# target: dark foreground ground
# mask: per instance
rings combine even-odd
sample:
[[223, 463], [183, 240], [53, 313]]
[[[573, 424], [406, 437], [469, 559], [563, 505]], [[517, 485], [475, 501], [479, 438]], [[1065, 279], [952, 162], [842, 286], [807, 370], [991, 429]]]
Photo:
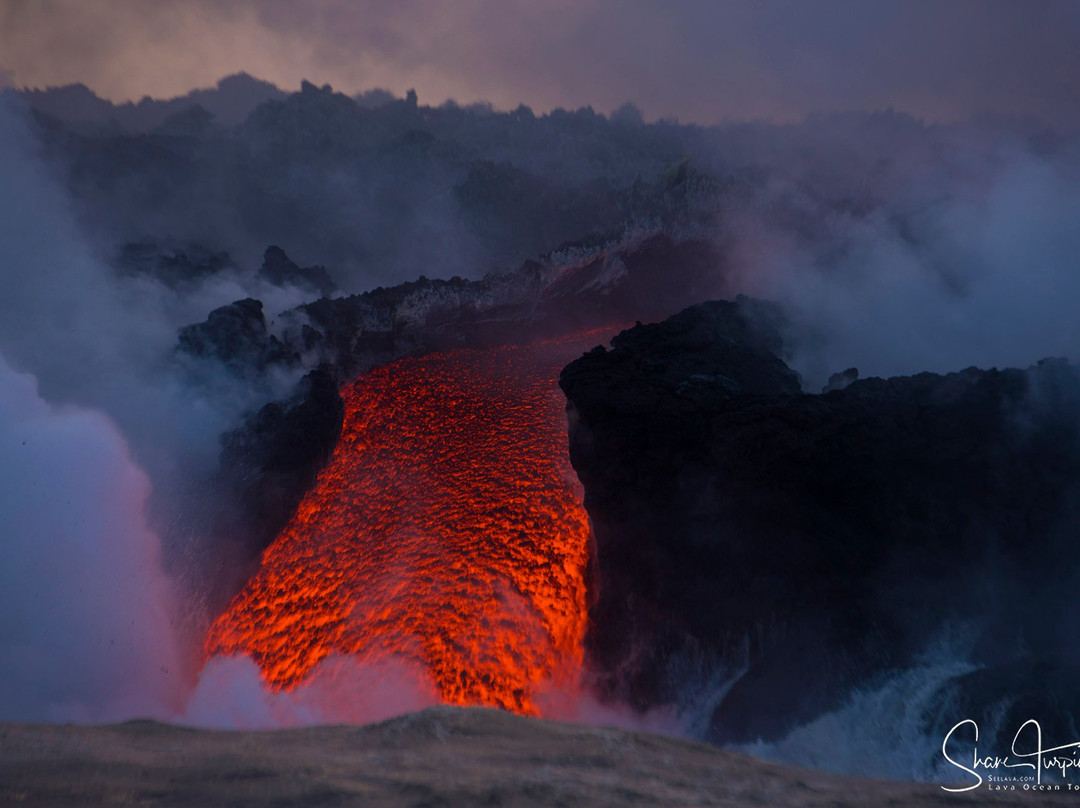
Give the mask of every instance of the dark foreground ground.
[[1018, 793], [1001, 797], [982, 791], [952, 796], [936, 786], [847, 778], [772, 764], [703, 745], [651, 735], [532, 720], [493, 710], [434, 708], [369, 727], [329, 727], [267, 732], [224, 732], [195, 730], [145, 721], [98, 727], [0, 724], [0, 805], [337, 806], [598, 806], [602, 805], [725, 806], [810, 806], [1023, 805], [1072, 802], [1076, 797]]

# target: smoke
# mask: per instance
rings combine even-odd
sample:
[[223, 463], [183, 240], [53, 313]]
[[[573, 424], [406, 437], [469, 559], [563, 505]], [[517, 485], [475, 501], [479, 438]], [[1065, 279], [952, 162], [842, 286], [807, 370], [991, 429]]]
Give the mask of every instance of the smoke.
[[[0, 246], [5, 264], [4, 293], [0, 300], [0, 346], [13, 366], [36, 375], [44, 397], [103, 409], [117, 421], [142, 461], [156, 447], [191, 446], [190, 439], [199, 434], [204, 451], [244, 406], [265, 399], [266, 389], [248, 392], [225, 374], [203, 378], [202, 390], [187, 389], [171, 363], [178, 326], [203, 319], [211, 309], [245, 296], [262, 295], [271, 313], [304, 302], [305, 293], [259, 286], [240, 274], [215, 277], [181, 295], [150, 278], [122, 279], [96, 256], [77, 225], [68, 192], [43, 161], [24, 114], [11, 97], [0, 103], [0, 174], [4, 179], [0, 200]], [[162, 431], [163, 418], [170, 426]]]
[[[71, 405], [106, 409], [146, 438], [154, 418], [140, 408], [162, 401], [150, 378], [136, 381], [136, 370], [149, 367], [172, 338], [165, 322], [126, 299], [83, 245], [71, 221], [64, 194], [39, 163], [19, 110], [0, 102], [0, 249], [4, 262], [4, 292], [0, 299], [0, 393], [2, 397], [3, 491], [2, 631], [0, 649], [6, 675], [1, 701], [5, 718], [103, 720], [142, 714], [165, 715], [179, 691], [184, 674], [178, 655], [176, 594], [161, 568], [160, 542], [147, 525], [145, 508], [150, 486], [111, 420], [98, 413]], [[41, 396], [30, 377], [18, 375], [13, 367], [36, 374]], [[42, 399], [67, 405], [58, 409]]]
[[298, 290], [262, 287], [239, 273], [219, 277], [179, 294], [148, 278], [123, 279], [96, 257], [74, 221], [67, 192], [42, 161], [22, 110], [6, 97], [0, 101], [0, 243], [4, 280], [0, 303], [0, 440], [4, 447], [0, 499], [0, 581], [0, 651], [5, 677], [0, 709], [3, 718], [101, 720], [142, 715], [169, 716], [193, 675], [200, 607], [173, 576], [192, 543], [191, 526], [207, 502], [193, 498], [192, 489], [216, 469], [221, 432], [236, 425], [242, 413], [288, 389], [296, 374], [252, 382], [235, 378], [214, 362], [183, 364], [174, 354], [178, 325], [200, 320], [215, 306], [256, 293], [282, 309], [304, 300]]
[[[970, 660], [978, 627], [969, 623], [948, 623], [925, 642], [924, 649], [911, 667], [892, 671], [852, 691], [838, 708], [823, 714], [771, 742], [761, 740], [732, 747], [739, 751], [780, 762], [844, 774], [900, 780], [955, 782], [955, 770], [948, 766], [941, 754], [943, 737], [931, 731], [940, 717], [959, 715], [954, 682], [979, 667]], [[997, 728], [985, 727], [984, 744], [997, 738]]]
[[674, 708], [663, 706], [641, 711], [619, 703], [601, 701], [587, 686], [569, 687], [564, 684], [542, 688], [536, 699], [541, 717], [550, 720], [621, 729], [630, 732], [645, 732], [676, 737], [695, 737], [689, 730], [686, 717], [680, 715]]
[[968, 367], [1025, 367], [1046, 356], [1080, 357], [1080, 322], [1073, 316], [1080, 301], [1080, 165], [1074, 151], [1040, 154], [1023, 141], [998, 135], [987, 147], [970, 134], [955, 132], [941, 137], [930, 132], [931, 145], [956, 151], [954, 160], [933, 159], [913, 149], [895, 158], [899, 164], [887, 179], [860, 177], [862, 193], [876, 198], [862, 210], [855, 206], [843, 207], [787, 185], [762, 191], [755, 203], [731, 213], [729, 234], [735, 285], [741, 292], [781, 302], [790, 314], [791, 365], [803, 375], [806, 389], [817, 392], [830, 374], [853, 366], [865, 377], [953, 371]]
[[392, 659], [367, 663], [355, 657], [332, 655], [323, 660], [303, 683], [291, 691], [276, 692], [268, 689], [258, 666], [248, 656], [212, 657], [200, 673], [198, 684], [177, 721], [195, 726], [228, 729], [263, 729], [335, 723], [367, 724], [377, 722], [440, 703], [434, 685], [415, 665]]
[[33, 378], [15, 373], [0, 354], [0, 522], [0, 663], [5, 682], [0, 690], [0, 720], [102, 721], [149, 715], [165, 718], [176, 708], [185, 674], [175, 639], [176, 605], [173, 588], [161, 570], [159, 541], [146, 524], [144, 509], [150, 482], [131, 459], [121, 436], [107, 418], [93, 412], [51, 406], [38, 396]]

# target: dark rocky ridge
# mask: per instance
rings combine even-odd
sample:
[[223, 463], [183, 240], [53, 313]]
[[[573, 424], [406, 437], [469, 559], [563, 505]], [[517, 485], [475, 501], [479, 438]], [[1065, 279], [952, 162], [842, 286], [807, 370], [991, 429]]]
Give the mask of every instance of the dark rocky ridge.
[[[284, 326], [280, 335], [270, 333], [260, 300], [240, 300], [211, 312], [206, 321], [181, 329], [177, 349], [182, 356], [218, 363], [227, 371], [251, 383], [276, 370], [318, 367], [287, 400], [269, 403], [222, 439], [221, 476], [212, 483], [215, 516], [204, 530], [217, 545], [227, 545], [236, 564], [225, 564], [221, 580], [209, 584], [211, 602], [227, 600], [241, 584], [251, 565], [284, 525], [330, 455], [342, 426], [341, 401], [335, 385], [397, 358], [423, 352], [524, 342], [607, 325], [618, 327], [636, 318], [659, 319], [721, 286], [723, 264], [708, 245], [695, 241], [677, 242], [661, 233], [617, 247], [585, 253], [585, 257], [566, 264], [529, 262], [516, 271], [479, 280], [420, 280], [348, 297], [323, 298], [276, 317]], [[263, 271], [275, 283], [274, 268], [282, 269], [282, 280], [297, 285], [297, 272], [318, 280], [322, 267], [300, 269], [277, 246], [266, 249]]]
[[693, 240], [676, 241], [661, 232], [627, 245], [593, 251], [577, 261], [540, 263], [530, 260], [512, 273], [490, 275], [476, 282], [456, 277], [449, 280], [421, 279], [348, 297], [319, 299], [296, 310], [307, 319], [292, 340], [303, 351], [317, 350], [323, 361], [331, 362], [350, 376], [408, 354], [520, 342], [609, 325], [620, 326], [638, 319], [659, 319], [723, 287], [723, 261], [715, 249], [705, 242]]
[[[522, 342], [606, 326], [618, 327], [632, 321], [660, 319], [724, 288], [724, 261], [714, 247], [701, 240], [675, 240], [662, 232], [654, 232], [640, 239], [593, 249], [581, 249], [582, 257], [573, 257], [578, 248], [571, 245], [563, 250], [569, 257], [548, 256], [545, 263], [530, 260], [516, 270], [472, 281], [456, 277], [446, 280], [424, 278], [347, 297], [323, 297], [278, 315], [284, 326], [280, 337], [269, 332], [260, 300], [237, 301], [212, 312], [206, 321], [180, 330], [179, 350], [194, 357], [215, 357], [241, 375], [259, 373], [272, 364], [294, 365], [303, 354], [309, 364], [330, 363], [347, 379], [399, 357], [431, 351]], [[332, 283], [324, 267], [299, 268], [279, 247], [271, 246], [265, 252], [261, 275], [276, 285], [306, 286], [324, 292]]]
[[[1074, 566], [1068, 562], [1079, 522], [1073, 502], [1080, 478], [1080, 383], [1075, 366], [1049, 359], [1028, 370], [967, 370], [952, 374], [857, 380], [823, 395], [805, 395], [782, 360], [776, 311], [744, 298], [692, 307], [660, 324], [635, 327], [568, 366], [560, 377], [570, 412], [570, 457], [584, 486], [596, 543], [596, 581], [586, 650], [601, 693], [642, 708], [678, 701], [686, 680], [675, 673], [687, 660], [744, 671], [714, 711], [709, 737], [720, 742], [772, 738], [839, 705], [851, 691], [912, 663], [949, 620], [977, 626], [972, 660], [989, 672], [962, 683], [970, 711], [988, 712], [1017, 680], [1016, 670], [1053, 670], [1055, 683], [1075, 681], [1080, 650], [1072, 639]], [[1068, 722], [1080, 700], [1074, 691], [1057, 688], [1024, 705], [1042, 707], [1044, 726]]]
[[272, 245], [266, 249], [259, 273], [262, 277], [271, 283], [281, 287], [292, 286], [308, 289], [321, 296], [331, 295], [336, 289], [334, 283], [325, 267], [319, 265], [303, 268], [290, 259], [282, 248]]
[[274, 335], [269, 333], [261, 301], [248, 298], [218, 308], [210, 312], [205, 322], [190, 325], [181, 329], [178, 336], [178, 347], [180, 351], [195, 358], [215, 360], [239, 375], [255, 375], [275, 364], [295, 364], [300, 360]]
[[331, 367], [323, 365], [304, 376], [291, 397], [283, 401], [269, 403], [248, 418], [243, 425], [223, 436], [219, 473], [213, 485], [222, 501], [211, 528], [219, 543], [228, 546], [237, 566], [225, 565], [220, 572], [225, 579], [208, 588], [220, 607], [244, 583], [259, 552], [277, 536], [295, 512], [303, 495], [314, 485], [318, 473], [328, 461], [339, 438], [344, 418], [344, 405], [338, 391], [338, 377]]
[[214, 88], [193, 90], [184, 96], [166, 100], [156, 100], [145, 96], [137, 103], [129, 102], [114, 104], [99, 97], [82, 83], [44, 89], [25, 89], [17, 93], [36, 111], [57, 117], [72, 126], [90, 130], [101, 129], [109, 131], [148, 132], [162, 126], [170, 119], [198, 109], [225, 125], [235, 125], [247, 117], [251, 110], [268, 101], [283, 98], [286, 94], [273, 85], [241, 72], [221, 79]]
[[[333, 267], [340, 286], [355, 291], [423, 273], [445, 277], [459, 272], [512, 267], [555, 246], [633, 224], [679, 226], [685, 233], [706, 225], [735, 186], [722, 168], [688, 162], [692, 151], [701, 151], [702, 133], [694, 127], [625, 125], [587, 109], [536, 116], [525, 107], [510, 113], [418, 105], [415, 95], [371, 105], [307, 82], [289, 95], [238, 76], [205, 95], [113, 107], [82, 87], [14, 93], [30, 110], [46, 157], [69, 186], [80, 220], [107, 245], [174, 238], [238, 256], [273, 242], [307, 263], [315, 261]], [[235, 98], [233, 114], [226, 116], [217, 99]]]

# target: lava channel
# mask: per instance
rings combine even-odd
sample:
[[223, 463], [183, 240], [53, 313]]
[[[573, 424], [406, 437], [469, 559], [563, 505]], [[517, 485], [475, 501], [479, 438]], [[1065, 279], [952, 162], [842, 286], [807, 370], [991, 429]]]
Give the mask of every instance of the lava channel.
[[589, 529], [579, 484], [568, 461], [564, 400], [556, 385], [559, 368], [611, 332], [484, 350], [461, 350], [400, 360], [369, 372], [344, 389], [345, 423], [336, 451], [288, 525], [264, 553], [258, 571], [209, 630], [204, 647], [205, 655], [249, 654], [273, 689], [293, 689], [329, 654], [350, 654], [372, 662], [397, 656], [421, 664], [447, 704], [495, 706], [535, 715], [537, 689], [547, 684], [571, 684], [581, 669], [587, 608], [585, 576], [589, 552]]

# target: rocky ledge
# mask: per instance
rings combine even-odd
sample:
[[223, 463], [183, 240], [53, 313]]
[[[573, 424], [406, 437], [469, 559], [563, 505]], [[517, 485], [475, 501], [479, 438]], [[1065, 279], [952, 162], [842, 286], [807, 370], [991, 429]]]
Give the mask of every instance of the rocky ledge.
[[[837, 375], [825, 394], [803, 393], [796, 375], [781, 359], [780, 314], [768, 305], [742, 298], [694, 306], [659, 324], [636, 326], [566, 367], [560, 380], [569, 402], [571, 460], [584, 486], [597, 549], [587, 651], [601, 694], [642, 709], [679, 702], [694, 685], [692, 672], [728, 670], [730, 689], [715, 701], [707, 737], [722, 742], [774, 739], [840, 705], [852, 692], [923, 660], [937, 637], [963, 629], [972, 672], [952, 682], [952, 706], [971, 717], [1030, 718], [1067, 731], [1080, 709], [1073, 621], [1077, 570], [1071, 559], [1079, 522], [1075, 496], [1080, 479], [1080, 381], [1074, 365], [1050, 359], [1026, 370], [965, 370], [947, 375], [857, 379], [853, 370]], [[928, 734], [951, 727], [945, 692], [925, 719]]]

